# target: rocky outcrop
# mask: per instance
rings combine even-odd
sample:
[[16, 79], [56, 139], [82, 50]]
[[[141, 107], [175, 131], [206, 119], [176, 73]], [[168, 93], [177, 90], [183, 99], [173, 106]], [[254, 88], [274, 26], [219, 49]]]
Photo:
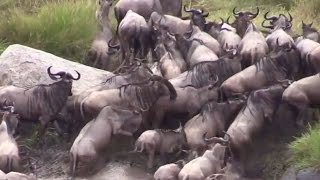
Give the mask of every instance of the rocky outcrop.
[[96, 85], [100, 83], [104, 80], [113, 75], [111, 72], [105, 71], [87, 66], [58, 57], [52, 54], [46, 52], [21, 45], [15, 44], [16, 45], [11, 45], [1, 54], [0, 59], [0, 86], [11, 85], [22, 87], [30, 87], [40, 83], [48, 84], [53, 82], [47, 74], [47, 68], [52, 65], [52, 72], [56, 72], [61, 70], [70, 72], [76, 77], [75, 69], [81, 74], [81, 79], [73, 82], [73, 94], [76, 94], [88, 88]]

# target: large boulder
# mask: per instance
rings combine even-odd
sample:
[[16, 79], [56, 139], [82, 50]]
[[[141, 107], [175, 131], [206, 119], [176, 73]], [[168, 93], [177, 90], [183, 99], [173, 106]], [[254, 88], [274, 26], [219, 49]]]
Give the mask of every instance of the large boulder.
[[78, 63], [67, 60], [46, 52], [21, 45], [15, 44], [10, 46], [0, 55], [0, 86], [11, 85], [22, 87], [31, 87], [35, 85], [40, 83], [44, 84], [48, 84], [54, 82], [54, 81], [50, 79], [47, 73], [47, 68], [52, 65], [52, 72], [56, 72], [61, 70], [71, 72], [76, 78], [77, 74], [73, 71], [76, 70], [81, 74], [80, 80], [74, 81], [73, 86], [73, 94], [76, 94], [91, 87], [99, 84], [105, 80], [109, 77], [114, 75], [110, 72], [94, 68]]

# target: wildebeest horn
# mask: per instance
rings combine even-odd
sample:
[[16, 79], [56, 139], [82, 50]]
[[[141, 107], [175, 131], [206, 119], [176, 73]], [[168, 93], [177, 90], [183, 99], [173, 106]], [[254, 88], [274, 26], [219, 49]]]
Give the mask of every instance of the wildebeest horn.
[[190, 13], [188, 12], [193, 12], [195, 10], [192, 9], [188, 9], [190, 10], [186, 9], [186, 5], [184, 5], [184, 11]]
[[231, 25], [230, 24], [229, 19], [230, 21], [230, 15], [227, 19], [226, 23], [227, 21], [227, 24]]
[[203, 11], [202, 16], [203, 17], [208, 17], [209, 16], [209, 12], [204, 13]]
[[224, 174], [212, 174], [205, 179], [207, 180], [216, 180], [220, 177], [227, 176]]
[[289, 13], [291, 12], [288, 12], [290, 20], [289, 18], [289, 22], [292, 22], [293, 18], [291, 14]]
[[170, 93], [170, 98], [171, 100], [175, 100], [177, 96], [177, 93], [173, 85], [166, 79], [162, 77], [157, 75], [153, 75], [150, 79], [153, 81], [158, 81], [163, 83], [168, 89]]
[[49, 68], [48, 66], [47, 72], [49, 76], [52, 80], [56, 80], [59, 79], [55, 76], [60, 76], [60, 78], [66, 74], [65, 72], [61, 71], [55, 74], [51, 73], [51, 70], [52, 66], [50, 66]]
[[76, 74], [77, 72], [78, 77], [76, 78], [74, 78], [71, 74], [71, 78], [74, 80], [79, 80], [81, 76], [79, 72], [75, 70]]
[[261, 27], [272, 29], [275, 27], [273, 26], [268, 26], [263, 24], [268, 20], [264, 20], [261, 25], [263, 26]]
[[219, 78], [217, 74], [215, 74], [215, 78], [216, 77], [214, 82], [211, 84], [214, 85], [219, 81]]
[[[225, 23], [223, 18], [220, 17], [221, 23], [219, 23], [219, 26], [221, 26]], [[227, 22], [229, 20], [228, 18]], [[229, 17], [230, 17], [230, 16], [229, 15]]]
[[239, 14], [239, 12], [236, 12], [236, 7], [234, 7], [233, 12], [234, 16], [238, 16]]
[[254, 13], [249, 12], [250, 15], [252, 15], [252, 18], [258, 17], [257, 16], [259, 13], [259, 7], [257, 7], [257, 11], [258, 12]]
[[224, 139], [220, 137], [216, 137], [206, 138], [207, 132], [203, 134], [203, 138], [206, 143], [219, 143], [223, 145], [227, 145], [229, 142], [229, 141]]
[[111, 43], [112, 39], [111, 38], [108, 42], [108, 46], [109, 48], [113, 48], [119, 50], [120, 48], [120, 44], [116, 45], [111, 45]]
[[267, 16], [270, 11], [269, 11], [265, 13], [264, 18], [267, 20], [276, 20], [279, 19], [275, 16], [267, 17]]

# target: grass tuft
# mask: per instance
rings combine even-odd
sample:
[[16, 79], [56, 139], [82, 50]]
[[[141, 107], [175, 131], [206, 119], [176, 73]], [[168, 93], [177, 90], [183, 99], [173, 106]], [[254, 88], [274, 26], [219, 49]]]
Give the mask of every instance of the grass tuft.
[[289, 147], [292, 152], [292, 162], [300, 168], [313, 167], [320, 169], [320, 123], [319, 123], [312, 127], [310, 125], [308, 131], [291, 143], [290, 143]]
[[81, 0], [74, 2], [50, 2], [39, 8], [37, 13], [28, 14], [19, 8], [12, 8], [6, 19], [0, 22], [0, 38], [7, 42], [14, 43], [18, 43], [49, 52], [62, 57], [81, 62], [94, 37], [96, 31], [95, 10], [95, 3], [91, 1]]

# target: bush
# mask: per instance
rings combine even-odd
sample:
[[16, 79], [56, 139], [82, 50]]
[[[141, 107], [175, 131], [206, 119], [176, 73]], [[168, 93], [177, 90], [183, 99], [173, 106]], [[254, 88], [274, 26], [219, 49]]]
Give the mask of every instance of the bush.
[[310, 167], [320, 168], [320, 123], [319, 123], [313, 127], [309, 127], [308, 131], [294, 141], [289, 145], [290, 149], [293, 153], [292, 158], [293, 163], [297, 165], [299, 168], [303, 168]]
[[73, 1], [60, 1], [56, 0], [56, 2], [50, 2], [40, 7], [37, 13], [28, 13], [20, 8], [12, 8], [7, 15], [7, 18], [0, 18], [0, 38], [6, 42], [23, 44], [35, 48], [43, 50], [68, 59], [80, 61], [81, 62], [93, 39], [96, 29], [95, 11], [96, 9], [94, 1], [79, 0], [75, 2]]

